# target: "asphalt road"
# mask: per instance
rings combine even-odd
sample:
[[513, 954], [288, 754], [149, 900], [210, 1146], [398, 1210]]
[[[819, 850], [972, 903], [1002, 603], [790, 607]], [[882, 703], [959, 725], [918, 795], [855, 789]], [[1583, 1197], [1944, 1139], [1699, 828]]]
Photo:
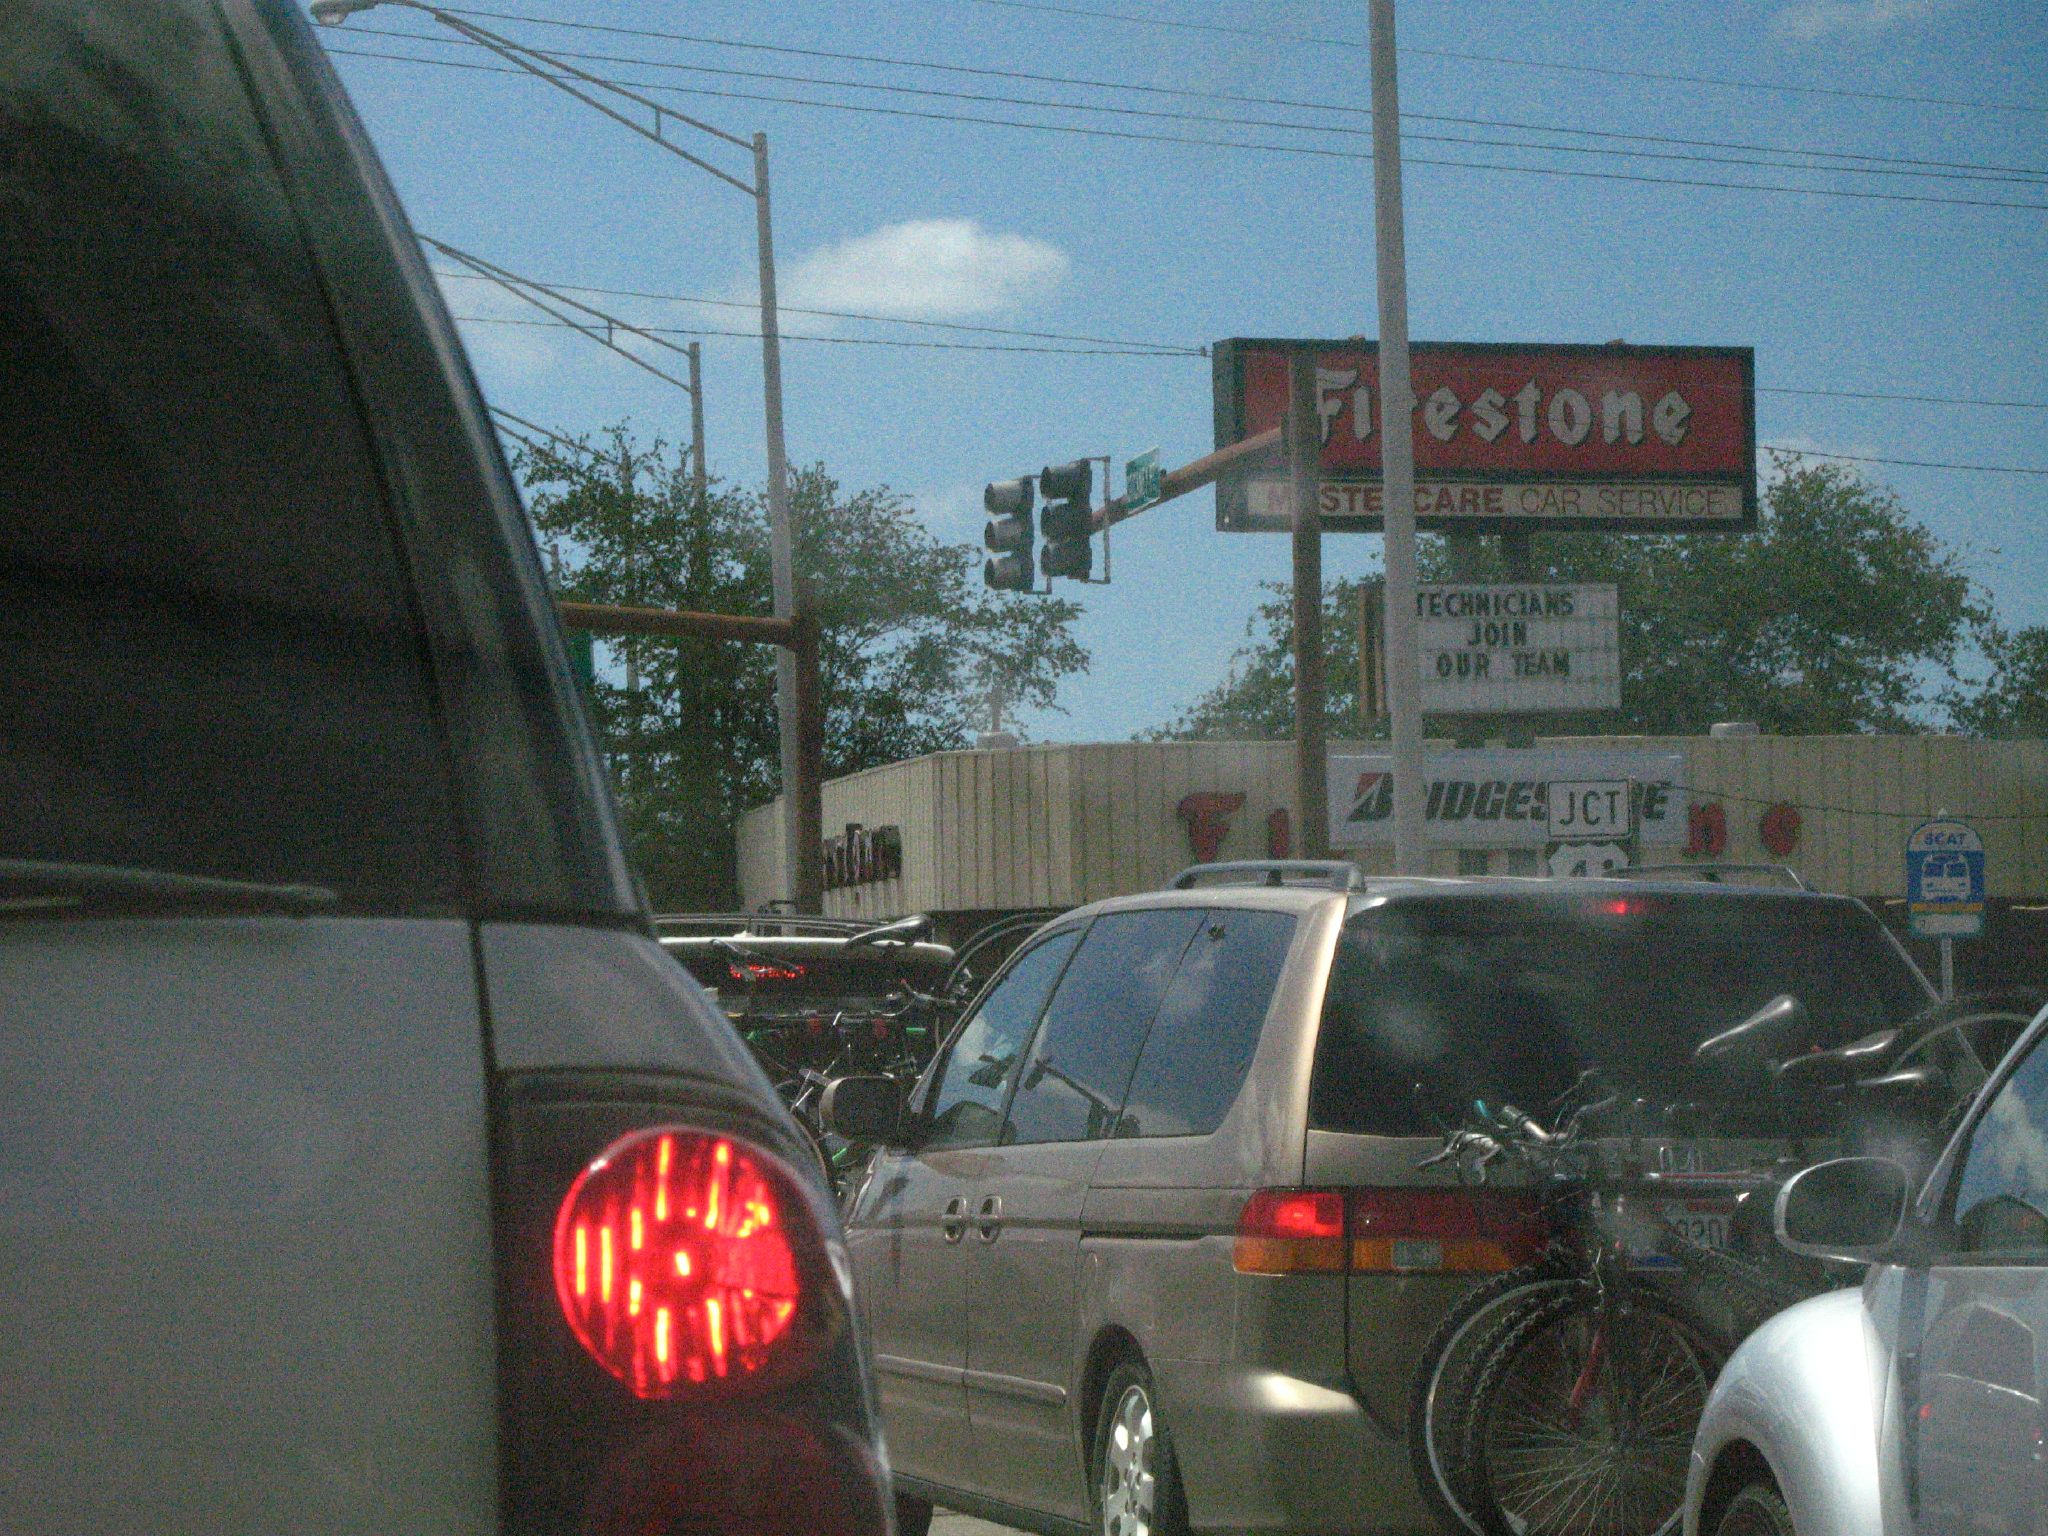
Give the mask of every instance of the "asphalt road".
[[940, 1509], [935, 1515], [931, 1528], [931, 1536], [1017, 1536], [1013, 1528], [1003, 1527], [965, 1515]]

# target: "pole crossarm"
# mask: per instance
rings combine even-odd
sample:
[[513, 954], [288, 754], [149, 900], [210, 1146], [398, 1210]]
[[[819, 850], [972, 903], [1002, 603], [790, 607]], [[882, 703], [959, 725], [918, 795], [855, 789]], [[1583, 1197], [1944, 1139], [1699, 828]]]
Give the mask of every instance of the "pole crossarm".
[[[422, 233], [418, 240], [604, 347], [672, 385], [694, 394], [693, 385], [651, 364], [617, 343], [612, 332], [624, 331], [688, 359], [689, 348], [563, 294], [548, 285], [524, 277]], [[535, 294], [540, 294], [603, 323], [604, 330], [550, 305]]]
[[816, 629], [802, 617], [790, 619], [649, 608], [561, 600], [555, 605], [563, 626], [606, 635], [638, 635], [734, 641], [767, 644], [793, 649], [806, 640], [806, 628]]
[[1139, 508], [1127, 508], [1123, 498], [1110, 499], [1093, 513], [1092, 530], [1101, 532], [1152, 508], [1213, 483], [1234, 466], [1277, 453], [1282, 445], [1283, 429], [1276, 427], [1227, 446], [1162, 475], [1160, 495], [1153, 501]]

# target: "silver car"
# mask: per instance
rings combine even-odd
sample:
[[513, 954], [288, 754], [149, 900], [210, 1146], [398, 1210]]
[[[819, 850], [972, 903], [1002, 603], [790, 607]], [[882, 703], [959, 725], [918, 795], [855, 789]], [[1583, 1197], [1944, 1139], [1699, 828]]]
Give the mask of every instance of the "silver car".
[[2039, 1536], [2048, 1530], [2048, 1010], [2044, 1010], [1987, 1079], [1915, 1200], [1902, 1167], [1878, 1158], [1840, 1159], [1806, 1171], [1786, 1186], [1778, 1204], [1779, 1237], [1797, 1253], [1871, 1263], [1864, 1283], [1793, 1306], [1757, 1331], [1730, 1359], [1713, 1391], [1694, 1446], [1683, 1536]]
[[[1811, 998], [1814, 1044], [1838, 1044], [1917, 1013], [1931, 999], [1917, 973], [1866, 908], [1842, 898], [1669, 882], [1363, 879], [1348, 867], [1226, 867], [1183, 875], [1180, 888], [1107, 901], [1057, 918], [1020, 949], [964, 1017], [907, 1105], [882, 1079], [843, 1079], [827, 1106], [834, 1128], [887, 1143], [849, 1205], [847, 1228], [907, 1536], [940, 1504], [1038, 1531], [1359, 1533], [1429, 1528], [1405, 1433], [1412, 1384], [1425, 1341], [1460, 1294], [1536, 1251], [1524, 1203], [1415, 1165], [1440, 1142], [1425, 1103], [1490, 1098], [1542, 1105], [1592, 1065], [1668, 1099], [1680, 1091], [1694, 1043], [1790, 990]], [[1783, 1150], [1763, 1115], [1741, 1135], [1658, 1138], [1673, 1167], [1726, 1168]], [[1726, 1233], [1726, 1213], [1700, 1212], [1705, 1228]]]

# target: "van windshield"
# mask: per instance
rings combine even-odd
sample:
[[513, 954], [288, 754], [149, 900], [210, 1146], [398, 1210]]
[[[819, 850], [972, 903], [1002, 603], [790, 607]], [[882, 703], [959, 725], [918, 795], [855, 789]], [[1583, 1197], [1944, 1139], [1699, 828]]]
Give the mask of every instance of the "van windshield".
[[1799, 998], [1812, 1019], [1812, 1044], [1828, 1047], [1913, 1016], [1931, 999], [1870, 912], [1850, 902], [1718, 892], [1446, 897], [1399, 901], [1350, 918], [1332, 966], [1311, 1093], [1311, 1125], [1324, 1130], [1420, 1136], [1432, 1130], [1422, 1106], [1506, 1100], [1538, 1114], [1590, 1067], [1621, 1091], [1662, 1101], [1704, 1097], [1707, 1089], [1689, 1065], [1693, 1047], [1784, 993]]

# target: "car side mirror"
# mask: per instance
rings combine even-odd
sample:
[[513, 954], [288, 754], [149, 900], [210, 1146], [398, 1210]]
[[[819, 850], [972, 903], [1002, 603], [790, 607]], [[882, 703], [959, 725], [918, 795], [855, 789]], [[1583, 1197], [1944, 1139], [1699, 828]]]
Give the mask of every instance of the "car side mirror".
[[849, 1142], [899, 1146], [905, 1143], [906, 1090], [898, 1079], [878, 1074], [841, 1077], [829, 1083], [820, 1100], [820, 1119], [825, 1129]]
[[1775, 1211], [1775, 1232], [1780, 1243], [1790, 1251], [1806, 1257], [1868, 1263], [1881, 1261], [1900, 1239], [1911, 1192], [1910, 1175], [1902, 1165], [1885, 1157], [1851, 1157], [1822, 1162], [1793, 1176], [1778, 1193]]

